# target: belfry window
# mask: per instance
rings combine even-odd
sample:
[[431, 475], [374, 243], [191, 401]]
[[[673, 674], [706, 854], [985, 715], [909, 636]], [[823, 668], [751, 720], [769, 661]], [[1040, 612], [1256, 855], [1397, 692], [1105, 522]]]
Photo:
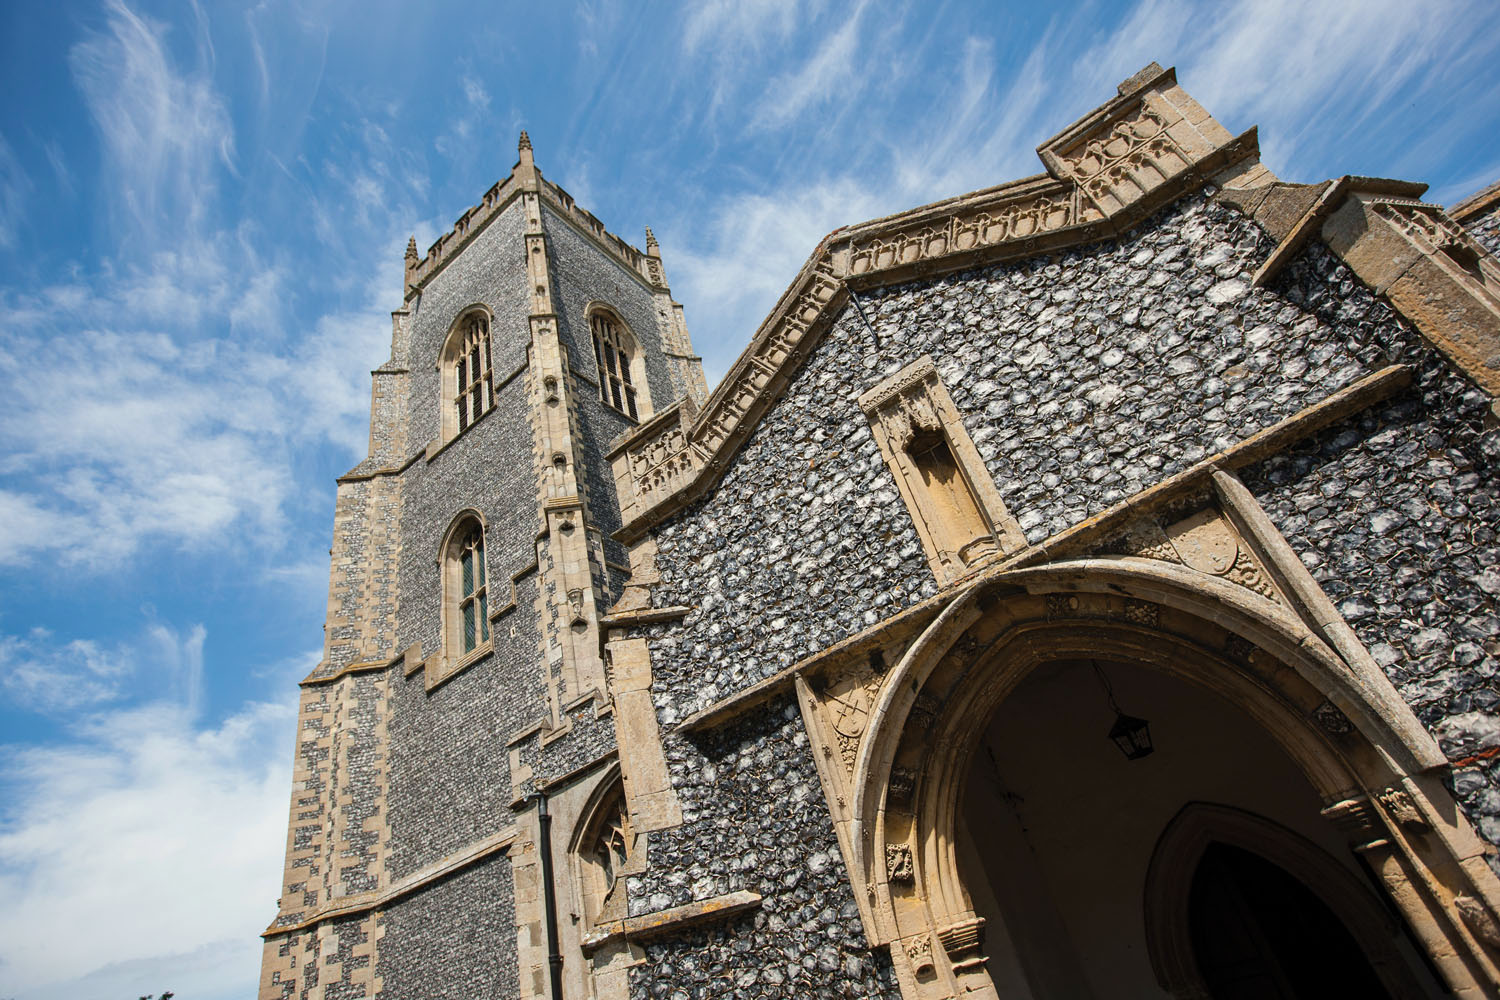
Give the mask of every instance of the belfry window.
[[475, 311], [464, 318], [461, 325], [461, 339], [456, 359], [454, 404], [457, 415], [457, 432], [462, 433], [494, 405], [494, 396], [491, 367], [490, 323], [487, 315]]
[[601, 399], [609, 406], [635, 420], [639, 419], [636, 380], [632, 371], [636, 361], [636, 351], [630, 337], [616, 317], [601, 310], [589, 317], [598, 369]]
[[488, 589], [484, 526], [477, 513], [470, 510], [460, 514], [449, 528], [441, 549], [442, 611], [443, 624], [444, 674], [467, 663], [471, 655], [488, 648], [490, 641]]

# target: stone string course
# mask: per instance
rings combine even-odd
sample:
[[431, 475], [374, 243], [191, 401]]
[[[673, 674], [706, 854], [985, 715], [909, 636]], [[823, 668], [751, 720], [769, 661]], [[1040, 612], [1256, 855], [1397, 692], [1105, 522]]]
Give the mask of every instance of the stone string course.
[[761, 907], [728, 923], [645, 944], [646, 963], [631, 972], [633, 1000], [688, 1000], [701, 997], [773, 998], [899, 998], [887, 957], [868, 950], [796, 702], [785, 698], [769, 703], [747, 718], [693, 743], [679, 735], [668, 737], [665, 749], [674, 787], [683, 800], [683, 827], [650, 835], [649, 871], [628, 881], [633, 916], [746, 888], [765, 897]]

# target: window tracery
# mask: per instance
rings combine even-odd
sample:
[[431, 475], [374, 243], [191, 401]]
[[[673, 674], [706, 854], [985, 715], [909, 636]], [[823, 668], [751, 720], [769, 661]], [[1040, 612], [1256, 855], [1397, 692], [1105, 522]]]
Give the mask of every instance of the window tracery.
[[632, 339], [616, 316], [603, 310], [597, 310], [589, 318], [598, 371], [601, 401], [634, 420], [640, 419], [637, 397], [637, 374], [634, 370], [637, 364], [638, 353]]
[[455, 359], [453, 404], [457, 417], [457, 433], [462, 433], [494, 405], [489, 317], [484, 312], [474, 311], [461, 320], [461, 337]]

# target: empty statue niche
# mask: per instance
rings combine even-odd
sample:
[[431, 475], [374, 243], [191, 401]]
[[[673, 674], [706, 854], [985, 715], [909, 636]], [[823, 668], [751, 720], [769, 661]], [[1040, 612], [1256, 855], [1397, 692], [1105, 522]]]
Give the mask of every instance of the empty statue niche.
[[908, 509], [935, 575], [943, 583], [959, 579], [996, 552], [1011, 552], [1025, 545], [1017, 524], [1009, 514], [931, 359], [924, 356], [861, 395], [859, 403], [871, 421], [873, 432]]
[[958, 464], [946, 435], [940, 429], [916, 433], [904, 449], [925, 495], [926, 506], [931, 516], [929, 526], [937, 537], [939, 548], [954, 553], [959, 563], [966, 566], [998, 548], [993, 531], [977, 502], [973, 490]]

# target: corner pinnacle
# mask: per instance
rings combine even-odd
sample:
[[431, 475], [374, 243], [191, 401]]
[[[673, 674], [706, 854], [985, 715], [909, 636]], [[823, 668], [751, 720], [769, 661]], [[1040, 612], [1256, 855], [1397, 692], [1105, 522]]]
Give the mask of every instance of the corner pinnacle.
[[415, 261], [419, 257], [414, 235], [409, 238], [405, 253], [405, 259], [408, 261]]
[[659, 251], [659, 245], [651, 228], [648, 225], [645, 229], [646, 239], [646, 247], [648, 252], [655, 250]]
[[526, 151], [532, 149], [532, 143], [526, 130], [521, 130], [519, 138], [518, 151]]

